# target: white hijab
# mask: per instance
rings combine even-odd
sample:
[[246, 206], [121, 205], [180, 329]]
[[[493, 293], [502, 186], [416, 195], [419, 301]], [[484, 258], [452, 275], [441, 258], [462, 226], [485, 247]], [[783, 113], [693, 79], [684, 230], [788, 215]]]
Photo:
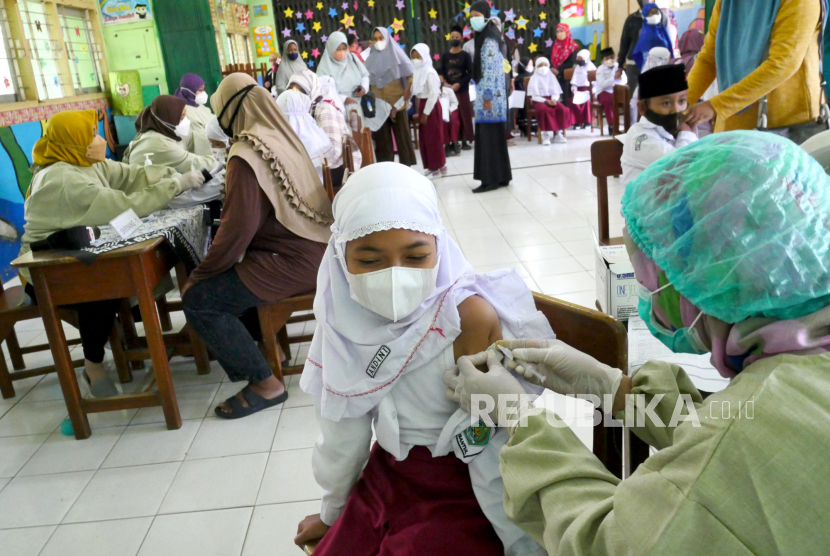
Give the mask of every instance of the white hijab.
[[665, 66], [669, 64], [671, 60], [671, 53], [666, 47], [655, 47], [650, 49], [642, 71], [644, 72], [655, 67]]
[[334, 104], [337, 109], [343, 114], [345, 114], [345, 106], [338, 92], [335, 80], [329, 76], [318, 76], [318, 81], [324, 100], [329, 101]]
[[[559, 100], [563, 92], [557, 78], [550, 70], [550, 63], [548, 59], [541, 57], [536, 60], [536, 70], [531, 76], [528, 85], [527, 94], [532, 97], [536, 96], [541, 97], [549, 97], [554, 100]], [[546, 75], [539, 74], [538, 68], [547, 67], [548, 69]]]
[[584, 49], [578, 52], [577, 57], [585, 60], [586, 62], [585, 66], [574, 65], [574, 73], [571, 82], [571, 86], [590, 86], [590, 83], [588, 79], [588, 72], [596, 70], [596, 67], [591, 60], [590, 50]]
[[423, 43], [418, 43], [410, 50], [418, 52], [423, 61], [421, 67], [415, 69], [411, 91], [412, 95], [418, 95], [428, 90], [428, 81], [433, 80], [433, 90], [440, 93], [440, 79], [433, 65], [429, 47]]
[[[314, 309], [317, 326], [300, 383], [303, 390], [321, 398], [321, 416], [337, 421], [366, 414], [379, 404], [400, 376], [429, 364], [453, 343], [461, 331], [457, 306], [470, 295], [478, 294], [490, 302], [513, 337], [552, 337], [553, 333], [546, 319], [536, 309], [529, 289], [513, 270], [476, 276], [456, 244], [447, 234], [440, 217], [435, 189], [430, 180], [410, 168], [391, 161], [368, 166], [356, 172], [335, 198], [333, 233], [319, 270]], [[390, 229], [407, 229], [436, 236], [439, 260], [436, 290], [411, 315], [394, 323], [352, 300], [345, 272], [345, 249], [348, 242], [369, 234]], [[377, 355], [382, 345], [389, 352], [372, 377], [365, 371]]]
[[277, 97], [277, 105], [286, 117], [294, 130], [300, 138], [315, 166], [322, 164], [322, 157], [331, 147], [331, 143], [325, 133], [316, 123], [310, 113], [311, 101], [307, 95], [293, 89], [288, 89]]

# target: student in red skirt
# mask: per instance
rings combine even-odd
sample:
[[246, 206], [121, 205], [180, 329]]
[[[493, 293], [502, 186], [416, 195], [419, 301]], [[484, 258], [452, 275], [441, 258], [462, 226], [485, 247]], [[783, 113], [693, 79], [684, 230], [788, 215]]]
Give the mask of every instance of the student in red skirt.
[[357, 171], [335, 198], [333, 233], [320, 267], [314, 308], [317, 324], [299, 387], [313, 396], [320, 433], [312, 455], [312, 470], [322, 490], [321, 511], [301, 521], [295, 542], [300, 545], [320, 538], [314, 556], [544, 556], [548, 554], [535, 540], [507, 518], [503, 504], [503, 482], [499, 467], [499, 452], [508, 440], [507, 429], [495, 429], [484, 423], [492, 417], [478, 416], [473, 426], [470, 415], [448, 397], [443, 377], [461, 355], [479, 352], [503, 337], [554, 337], [547, 319], [536, 310], [530, 289], [512, 269], [477, 275], [442, 224], [435, 188], [430, 180], [407, 166], [380, 162]]
[[414, 119], [419, 125], [419, 141], [422, 164], [425, 170], [424, 174], [433, 178], [439, 177], [447, 174], [446, 155], [444, 148], [444, 124], [441, 105], [438, 101], [441, 96], [441, 84], [439, 76], [433, 67], [429, 47], [422, 42], [414, 46], [410, 52], [415, 69], [411, 91], [414, 98], [416, 115]]
[[589, 50], [583, 49], [577, 55], [577, 59], [572, 79], [570, 83], [573, 94], [570, 107], [573, 117], [574, 129], [585, 128], [591, 123], [591, 84], [589, 80], [588, 72], [596, 70], [595, 65], [591, 62]]
[[540, 56], [536, 61], [536, 69], [529, 81], [527, 93], [531, 97], [539, 130], [542, 135], [543, 145], [551, 145], [551, 139], [555, 143], [567, 143], [564, 132], [571, 123], [571, 115], [569, 110], [562, 101], [562, 89], [556, 76], [552, 73], [549, 60]]

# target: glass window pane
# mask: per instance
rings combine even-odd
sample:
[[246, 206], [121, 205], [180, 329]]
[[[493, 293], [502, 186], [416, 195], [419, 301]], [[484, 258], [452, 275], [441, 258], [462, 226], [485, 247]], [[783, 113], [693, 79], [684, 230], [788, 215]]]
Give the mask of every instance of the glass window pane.
[[51, 38], [50, 30], [43, 3], [27, 1], [19, 3], [24, 31], [24, 35], [28, 42], [32, 53], [32, 65], [38, 92], [38, 99], [50, 99], [63, 98], [63, 94], [54, 42]]
[[87, 25], [85, 11], [61, 6], [59, 10], [62, 32], [69, 59], [70, 69], [76, 94], [99, 92], [100, 88], [93, 51], [94, 47]]
[[15, 77], [12, 71], [13, 64], [10, 58], [6, 44], [7, 37], [6, 30], [6, 16], [5, 9], [0, 9], [0, 102], [14, 102], [18, 100], [15, 79]]

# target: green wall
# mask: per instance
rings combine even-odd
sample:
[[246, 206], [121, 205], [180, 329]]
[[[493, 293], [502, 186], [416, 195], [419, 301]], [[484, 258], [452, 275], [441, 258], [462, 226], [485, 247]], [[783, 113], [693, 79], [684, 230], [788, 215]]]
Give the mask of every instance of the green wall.
[[[155, 20], [142, 22], [103, 26], [104, 46], [110, 71], [117, 71], [138, 70], [141, 78], [142, 87], [157, 85], [160, 87], [160, 94], [168, 94], [167, 80], [162, 58], [158, 32]], [[155, 7], [151, 1], [151, 9], [155, 14]]]

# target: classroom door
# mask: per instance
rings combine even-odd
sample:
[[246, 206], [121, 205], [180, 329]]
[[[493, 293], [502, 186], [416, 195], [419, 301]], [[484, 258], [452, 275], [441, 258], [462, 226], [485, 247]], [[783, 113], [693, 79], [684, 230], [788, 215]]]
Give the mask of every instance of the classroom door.
[[164, 65], [171, 94], [178, 88], [182, 76], [186, 73], [195, 73], [205, 80], [208, 96], [214, 92], [222, 78], [220, 64], [208, 0], [177, 0], [173, 2], [155, 2], [154, 7], [154, 18], [158, 27]]

